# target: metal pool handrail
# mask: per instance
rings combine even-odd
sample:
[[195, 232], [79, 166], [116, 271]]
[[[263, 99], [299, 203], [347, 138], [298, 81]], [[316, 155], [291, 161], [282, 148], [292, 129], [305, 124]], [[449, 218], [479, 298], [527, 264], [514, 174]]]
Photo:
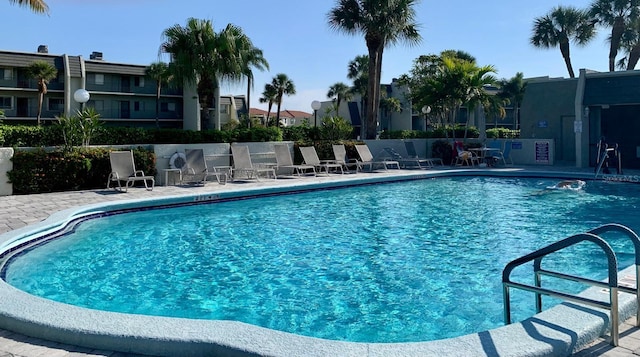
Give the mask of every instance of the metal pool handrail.
[[[614, 347], [618, 345], [618, 331], [619, 327], [618, 310], [618, 294], [617, 259], [613, 250], [609, 244], [598, 236], [592, 233], [581, 233], [556, 242], [508, 263], [505, 267], [502, 274], [504, 303], [504, 316], [506, 325], [511, 323], [511, 316], [510, 295], [509, 288], [512, 287], [536, 293], [538, 297], [542, 294], [596, 307], [610, 310], [611, 320], [611, 343]], [[592, 299], [551, 289], [541, 288], [540, 283], [539, 274], [535, 273], [536, 279], [536, 286], [529, 285], [511, 281], [510, 276], [513, 269], [526, 263], [533, 261], [538, 261], [533, 264], [539, 265], [542, 258], [547, 255], [561, 250], [584, 241], [590, 241], [599, 246], [606, 255], [608, 262], [608, 282], [604, 283], [609, 289], [609, 303]], [[602, 285], [602, 282], [580, 277], [563, 274], [557, 274], [561, 277], [594, 285]], [[540, 307], [537, 301], [536, 306], [542, 308], [540, 303]]]

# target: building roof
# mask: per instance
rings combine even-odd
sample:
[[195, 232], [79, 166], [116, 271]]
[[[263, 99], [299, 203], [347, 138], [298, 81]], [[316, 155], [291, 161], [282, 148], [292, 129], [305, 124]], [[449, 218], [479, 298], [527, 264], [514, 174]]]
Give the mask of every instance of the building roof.
[[309, 118], [313, 116], [313, 114], [301, 111], [289, 110], [285, 110], [280, 112], [280, 117], [295, 118]]

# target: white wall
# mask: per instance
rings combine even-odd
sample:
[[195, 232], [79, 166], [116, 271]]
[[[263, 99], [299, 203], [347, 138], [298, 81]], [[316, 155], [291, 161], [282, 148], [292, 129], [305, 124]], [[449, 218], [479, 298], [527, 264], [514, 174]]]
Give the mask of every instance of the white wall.
[[7, 175], [7, 172], [13, 169], [13, 164], [11, 160], [14, 152], [13, 148], [0, 148], [0, 196], [5, 196], [12, 195], [13, 192], [11, 183], [9, 183], [9, 179]]

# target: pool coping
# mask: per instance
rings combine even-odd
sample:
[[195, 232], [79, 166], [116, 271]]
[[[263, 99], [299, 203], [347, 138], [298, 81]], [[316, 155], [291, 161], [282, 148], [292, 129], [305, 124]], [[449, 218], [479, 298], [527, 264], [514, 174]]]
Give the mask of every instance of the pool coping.
[[[27, 294], [0, 280], [0, 328], [48, 340], [92, 348], [162, 356], [210, 356], [214, 355], [235, 356], [422, 356], [426, 355], [455, 356], [556, 356], [569, 355], [606, 333], [608, 329], [608, 311], [569, 303], [561, 304], [523, 321], [491, 330], [444, 340], [404, 343], [359, 343], [327, 340], [286, 333], [239, 322], [199, 320], [124, 314], [82, 308], [55, 302]], [[152, 205], [193, 204], [248, 195], [277, 194], [286, 192], [347, 186], [448, 176], [483, 176], [593, 179], [593, 175], [570, 172], [529, 171], [517, 169], [483, 171], [471, 170], [422, 171], [393, 176], [359, 178], [354, 176], [333, 182], [315, 183], [293, 181], [287, 186], [245, 189], [241, 188], [202, 194], [190, 194], [151, 199], [137, 199], [83, 206], [58, 212], [40, 223], [0, 235], [0, 250], [4, 251], [22, 243], [24, 238], [34, 233], [44, 233], [54, 231], [67, 224], [72, 218], [100, 210], [125, 209], [140, 205]], [[635, 299], [627, 294], [620, 294], [620, 320], [624, 320], [635, 313]], [[600, 289], [592, 288], [583, 293], [602, 297]]]

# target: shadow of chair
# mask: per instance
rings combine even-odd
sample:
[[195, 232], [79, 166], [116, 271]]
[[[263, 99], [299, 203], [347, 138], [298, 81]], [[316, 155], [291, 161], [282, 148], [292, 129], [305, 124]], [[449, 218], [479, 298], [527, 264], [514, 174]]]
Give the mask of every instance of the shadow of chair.
[[[146, 176], [142, 170], [136, 170], [132, 151], [113, 151], [109, 153], [111, 169], [111, 172], [108, 177], [107, 189], [111, 188], [110, 186], [114, 181], [118, 186], [112, 187], [117, 190], [126, 192], [128, 188], [133, 186], [136, 182], [140, 181], [144, 182], [145, 188], [148, 190], [153, 190], [155, 183], [155, 178], [152, 176]], [[148, 182], [152, 182], [149, 188]], [[125, 186], [121, 186], [123, 182]]]

